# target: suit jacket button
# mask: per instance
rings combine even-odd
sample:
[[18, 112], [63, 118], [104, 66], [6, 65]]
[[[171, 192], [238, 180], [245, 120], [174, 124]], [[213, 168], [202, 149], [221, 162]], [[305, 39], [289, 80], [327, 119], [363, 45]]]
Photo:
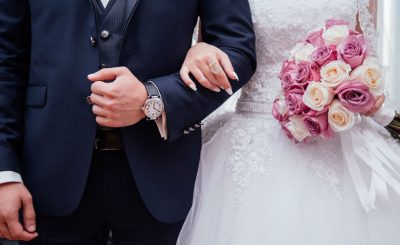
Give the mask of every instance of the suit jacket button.
[[103, 32], [102, 30], [100, 34], [101, 38], [105, 39], [109, 38], [110, 34], [107, 30], [103, 30]]
[[184, 129], [183, 134], [186, 135], [190, 134], [190, 132], [186, 130], [185, 131]]
[[101, 69], [107, 68], [107, 65], [105, 64], [101, 64], [100, 66], [100, 70]]
[[195, 131], [195, 128], [191, 127], [189, 127], [189, 132], [191, 132]]

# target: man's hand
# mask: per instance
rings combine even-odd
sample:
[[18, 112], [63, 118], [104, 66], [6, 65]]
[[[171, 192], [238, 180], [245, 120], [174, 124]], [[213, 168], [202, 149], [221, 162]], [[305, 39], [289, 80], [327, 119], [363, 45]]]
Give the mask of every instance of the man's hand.
[[[0, 238], [5, 238], [9, 240], [17, 240], [28, 241], [32, 240], [38, 236], [36, 229], [36, 215], [33, 206], [31, 194], [22, 183], [7, 183], [0, 185]], [[22, 208], [23, 220], [23, 226], [19, 221], [19, 212]]]
[[[92, 93], [90, 99], [93, 104], [93, 113], [97, 116], [96, 119], [97, 123], [103, 126], [112, 127], [124, 127], [134, 125], [145, 117], [142, 108], [148, 97], [145, 86], [125, 67], [120, 67], [116, 68], [106, 68], [88, 76], [88, 79], [93, 82], [91, 89]], [[107, 83], [102, 81], [110, 81], [113, 80], [113, 82]]]

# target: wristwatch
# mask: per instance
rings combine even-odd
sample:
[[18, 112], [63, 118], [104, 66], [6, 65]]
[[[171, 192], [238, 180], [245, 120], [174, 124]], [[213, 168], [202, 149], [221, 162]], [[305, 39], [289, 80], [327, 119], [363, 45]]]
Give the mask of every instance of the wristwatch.
[[144, 105], [142, 109], [144, 113], [148, 120], [155, 120], [159, 118], [162, 114], [164, 111], [164, 104], [159, 90], [155, 84], [151, 81], [149, 81], [144, 84], [148, 94], [148, 98]]

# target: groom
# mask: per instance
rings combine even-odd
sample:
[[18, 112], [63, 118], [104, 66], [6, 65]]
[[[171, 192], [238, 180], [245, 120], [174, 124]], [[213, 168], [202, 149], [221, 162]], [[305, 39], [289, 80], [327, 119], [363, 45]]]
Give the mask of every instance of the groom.
[[249, 80], [255, 69], [254, 37], [250, 12], [247, 0], [34, 0], [0, 0], [0, 237], [15, 240], [32, 241], [28, 244], [104, 244], [111, 229], [116, 244], [174, 244], [183, 221], [191, 205], [193, 187], [199, 160], [201, 144], [200, 122], [228, 98], [227, 93], [215, 93], [201, 88], [195, 93], [182, 83], [178, 72], [192, 41], [193, 30], [199, 15], [202, 22], [202, 39], [220, 48], [228, 54], [240, 79], [233, 87], [237, 90]]

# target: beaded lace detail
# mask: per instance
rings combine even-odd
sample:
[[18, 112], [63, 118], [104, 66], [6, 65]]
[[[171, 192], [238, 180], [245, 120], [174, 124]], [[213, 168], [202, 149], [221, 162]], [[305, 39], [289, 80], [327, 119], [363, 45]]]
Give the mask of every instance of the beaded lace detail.
[[372, 55], [376, 55], [377, 47], [377, 42], [376, 37], [378, 36], [376, 30], [374, 23], [373, 17], [369, 9], [370, 0], [358, 0], [359, 18], [359, 23], [360, 21], [361, 28], [368, 41], [369, 49]]
[[233, 193], [235, 199], [240, 204], [243, 198], [243, 193], [253, 177], [266, 174], [269, 169], [273, 154], [274, 148], [271, 146], [265, 147], [267, 142], [274, 142], [278, 136], [277, 131], [279, 128], [277, 123], [270, 117], [266, 116], [243, 114], [239, 114], [227, 122], [221, 130], [222, 134], [228, 136], [229, 140], [228, 144], [230, 150], [225, 163], [232, 178], [233, 182], [233, 188], [230, 189]]
[[[274, 133], [285, 138], [284, 134], [277, 134], [279, 128], [274, 120], [264, 118], [271, 117], [272, 102], [280, 92], [280, 83], [278, 78], [282, 62], [289, 54], [290, 50], [312, 30], [322, 27], [327, 19], [339, 19], [348, 21], [351, 28], [355, 28], [358, 9], [358, 0], [307, 0], [302, 1], [294, 0], [250, 0], [257, 39], [258, 68], [252, 80], [243, 88], [236, 107], [236, 113], [211, 117], [206, 125], [205, 134], [205, 141], [209, 140], [216, 131], [229, 135], [230, 144], [225, 147], [230, 149], [229, 156], [225, 164], [232, 173], [235, 195], [239, 201], [243, 192], [251, 178], [258, 175], [268, 173], [269, 166], [274, 149]], [[339, 154], [341, 150], [340, 143], [334, 140], [330, 141], [321, 140], [309, 145], [299, 146], [302, 154], [307, 163], [306, 167], [311, 175], [328, 183], [337, 198], [341, 200], [344, 169], [344, 161]]]

